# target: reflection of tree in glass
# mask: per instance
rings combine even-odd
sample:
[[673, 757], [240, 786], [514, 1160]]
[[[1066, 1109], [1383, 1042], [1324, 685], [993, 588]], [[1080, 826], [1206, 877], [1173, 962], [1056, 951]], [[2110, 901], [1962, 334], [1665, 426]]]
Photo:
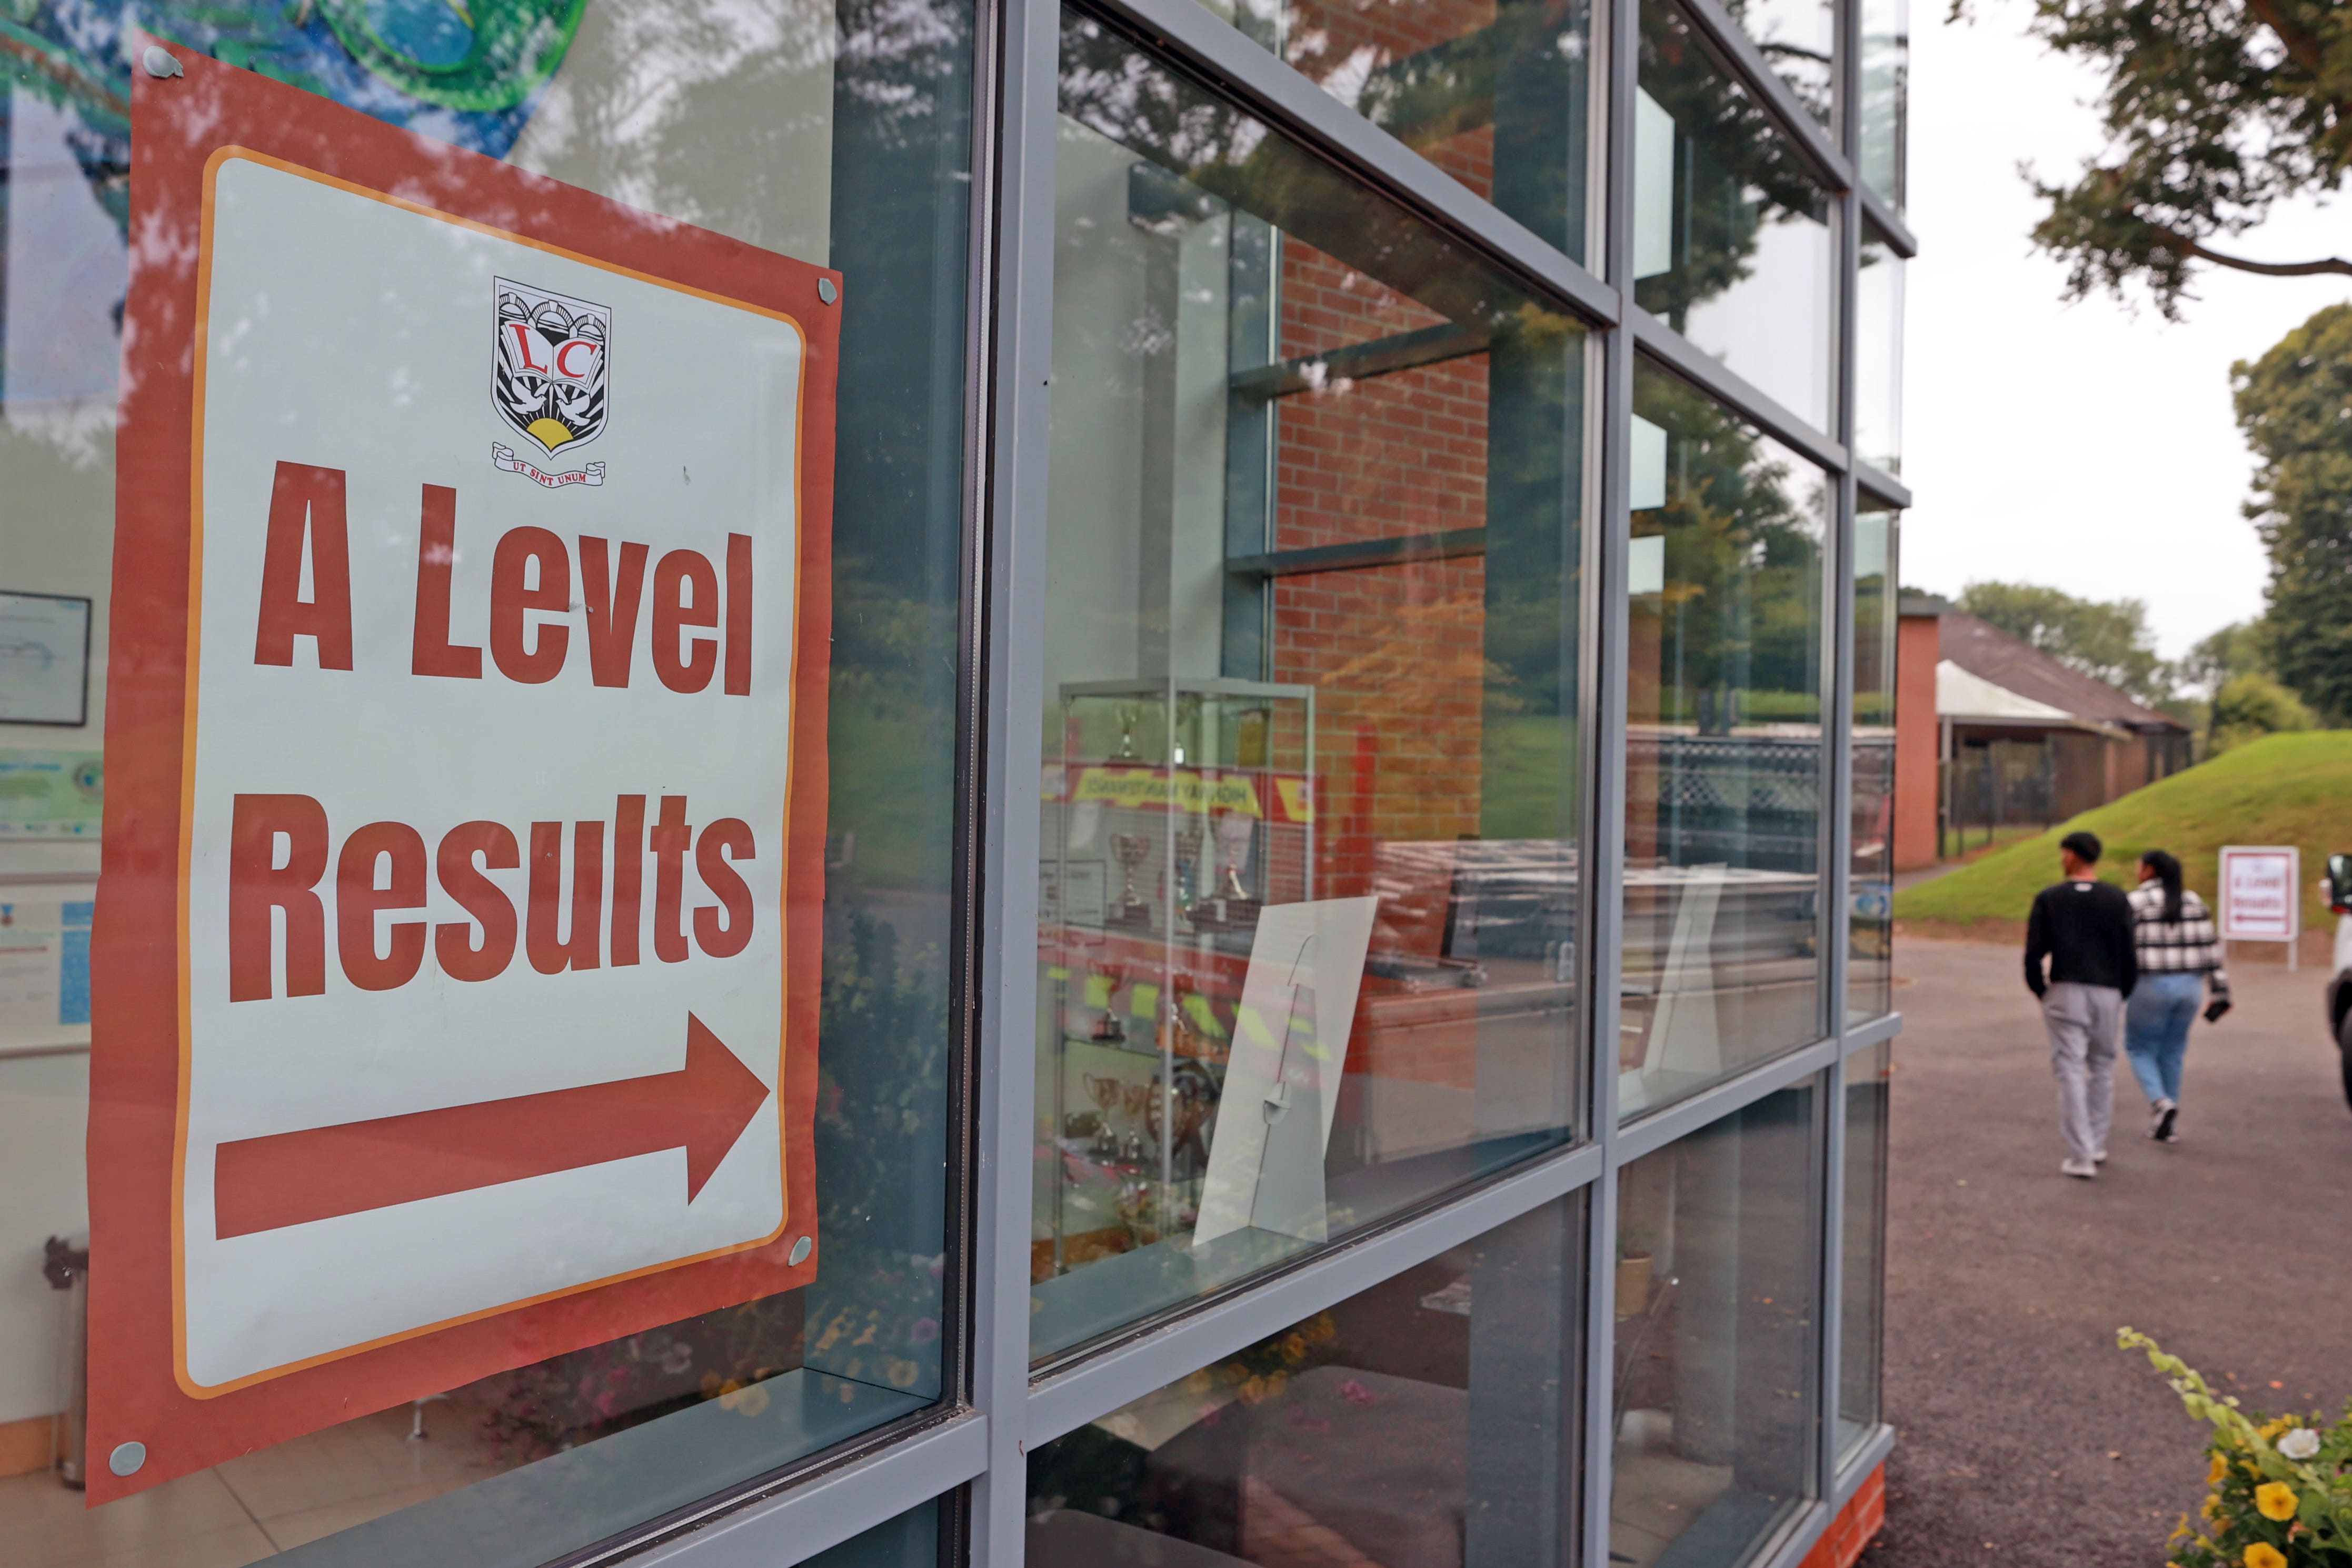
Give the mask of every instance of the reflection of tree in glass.
[[796, 231], [805, 205], [807, 152], [823, 145], [833, 95], [821, 90], [835, 33], [831, 10], [776, 0], [745, 5], [730, 0], [651, 0], [645, 4], [598, 9], [575, 40], [568, 64], [549, 88], [516, 156], [536, 169], [633, 205], [772, 247], [779, 225]]
[[1200, 189], [1272, 225], [1457, 322], [1486, 325], [1514, 313], [1523, 296], [1498, 274], [1404, 210], [1374, 195], [1322, 160], [1137, 51], [1131, 43], [1094, 21], [1066, 12], [1061, 37], [1060, 110], [1065, 116], [1154, 162]]
[[1670, 115], [1675, 125], [1672, 268], [1636, 283], [1638, 303], [1681, 331], [1689, 308], [1720, 296], [1748, 276], [1761, 229], [1774, 223], [1804, 220], [1827, 222], [1827, 202], [1816, 177], [1749, 94], [1718, 65], [1681, 15], [1666, 5], [1642, 6], [1641, 88]]
[[[1725, 7], [1804, 107], [1824, 127], [1832, 119], [1833, 53], [1828, 40], [1835, 21], [1833, 6], [1789, 3], [1785, 0], [1726, 0]], [[1813, 31], [1803, 38], [1797, 36], [1809, 21]]]
[[829, 922], [821, 1026], [820, 1082], [816, 1122], [821, 1235], [825, 1248], [818, 1285], [809, 1292], [806, 1342], [812, 1364], [867, 1384], [935, 1393], [943, 1314], [944, 1210], [949, 1036], [945, 979], [936, 952], [910, 967], [901, 956], [896, 929], [851, 905], [845, 919]]
[[841, 0], [833, 76], [831, 261], [845, 277], [836, 432], [827, 924], [817, 1126], [821, 1266], [807, 1305], [810, 1364], [869, 1383], [919, 1393], [936, 1392], [943, 1312], [950, 1058], [946, 913], [953, 883], [961, 541], [964, 312], [970, 160], [970, 8], [955, 0]]
[[1570, 630], [1581, 577], [1574, 541], [1580, 521], [1580, 445], [1569, 433], [1581, 428], [1583, 331], [1572, 319], [1528, 300], [1496, 327], [1493, 340], [1506, 382], [1496, 379], [1487, 451], [1488, 570], [1484, 615], [1486, 669], [1486, 711], [1491, 717], [1523, 713], [1562, 715], [1573, 710], [1574, 645]]
[[[1819, 612], [1822, 481], [1694, 388], [1646, 367], [1636, 386], [1640, 416], [1668, 431], [1668, 483], [1664, 506], [1643, 514], [1636, 534], [1665, 536], [1664, 588], [1657, 602], [1670, 622], [1671, 649], [1659, 695], [1661, 723], [1695, 723], [1703, 733], [1728, 733], [1736, 721], [1817, 723], [1819, 715]], [[1791, 490], [1810, 478], [1813, 494], [1799, 497]]]

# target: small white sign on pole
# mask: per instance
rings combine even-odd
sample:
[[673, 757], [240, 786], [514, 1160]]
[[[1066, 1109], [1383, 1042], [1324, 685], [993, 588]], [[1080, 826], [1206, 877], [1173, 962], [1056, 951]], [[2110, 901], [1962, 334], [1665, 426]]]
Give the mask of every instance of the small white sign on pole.
[[2300, 907], [2299, 851], [2294, 847], [2223, 846], [2219, 854], [2221, 899], [2221, 934], [2224, 941], [2284, 942], [2287, 946], [2289, 969], [2295, 968]]

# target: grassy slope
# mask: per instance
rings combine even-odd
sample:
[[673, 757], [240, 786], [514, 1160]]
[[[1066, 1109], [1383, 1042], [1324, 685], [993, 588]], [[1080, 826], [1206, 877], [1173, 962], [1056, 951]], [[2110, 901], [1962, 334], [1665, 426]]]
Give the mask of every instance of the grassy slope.
[[2107, 879], [2126, 886], [2137, 883], [2137, 856], [2147, 848], [2164, 848], [2181, 857], [2189, 886], [2214, 899], [2219, 848], [2225, 844], [2299, 846], [2305, 890], [2304, 928], [2328, 928], [2329, 915], [2314, 890], [2329, 852], [2352, 851], [2352, 730], [2276, 735], [2254, 741], [1932, 881], [1899, 891], [1894, 907], [1897, 919], [1964, 926], [1981, 922], [2021, 923], [2036, 890], [2057, 879], [2057, 840], [2078, 827], [2097, 833], [2106, 847], [2099, 870]]

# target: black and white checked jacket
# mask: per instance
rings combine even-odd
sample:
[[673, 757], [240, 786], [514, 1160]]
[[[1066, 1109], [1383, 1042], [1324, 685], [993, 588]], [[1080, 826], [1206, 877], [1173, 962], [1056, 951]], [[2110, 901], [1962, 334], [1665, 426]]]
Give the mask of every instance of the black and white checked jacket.
[[2160, 883], [2150, 881], [2127, 894], [2135, 914], [2137, 961], [2140, 973], [2200, 973], [2207, 976], [2211, 999], [2228, 1001], [2229, 990], [2217, 929], [2209, 910], [2195, 892], [2183, 889], [2179, 921], [2168, 923], [2164, 918], [2165, 894]]

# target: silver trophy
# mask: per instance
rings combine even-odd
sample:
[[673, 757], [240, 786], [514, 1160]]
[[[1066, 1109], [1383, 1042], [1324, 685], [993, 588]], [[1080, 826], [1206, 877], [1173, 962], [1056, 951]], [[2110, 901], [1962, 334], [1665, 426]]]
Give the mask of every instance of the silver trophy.
[[1106, 925], [1148, 928], [1150, 924], [1150, 909], [1139, 892], [1136, 876], [1150, 854], [1153, 841], [1146, 834], [1113, 832], [1109, 837], [1109, 845], [1114, 858], [1122, 870], [1123, 885], [1107, 915]]
[[1205, 836], [1204, 826], [1197, 821], [1189, 824], [1175, 835], [1176, 862], [1176, 902], [1178, 908], [1190, 917], [1201, 891], [1199, 873], [1201, 852]]

